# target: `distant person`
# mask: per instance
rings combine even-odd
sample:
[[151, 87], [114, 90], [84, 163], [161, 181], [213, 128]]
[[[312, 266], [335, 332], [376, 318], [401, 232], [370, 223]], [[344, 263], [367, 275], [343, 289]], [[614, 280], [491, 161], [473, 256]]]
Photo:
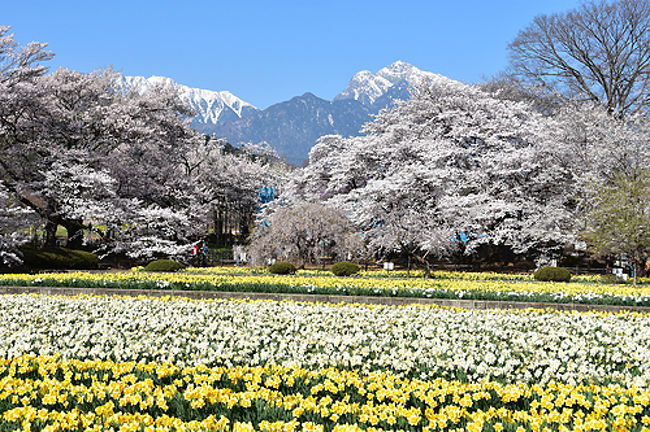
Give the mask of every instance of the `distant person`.
[[192, 261], [193, 265], [197, 266], [200, 264], [199, 261], [199, 246], [198, 244], [194, 244], [191, 249]]
[[233, 257], [235, 262], [235, 266], [240, 266], [241, 264], [241, 254], [242, 246], [237, 244], [233, 246]]
[[207, 258], [209, 249], [207, 243], [205, 242], [203, 242], [201, 250], [201, 266], [205, 267], [206, 265], [207, 267]]

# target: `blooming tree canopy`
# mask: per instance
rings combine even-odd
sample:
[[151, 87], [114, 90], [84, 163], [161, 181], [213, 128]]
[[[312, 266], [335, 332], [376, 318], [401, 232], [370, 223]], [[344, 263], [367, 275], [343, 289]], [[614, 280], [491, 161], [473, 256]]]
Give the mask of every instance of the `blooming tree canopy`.
[[[555, 123], [538, 113], [527, 103], [499, 99], [477, 88], [454, 82], [433, 83], [424, 82], [413, 90], [412, 99], [397, 103], [393, 109], [382, 111], [376, 119], [365, 127], [366, 136], [349, 138], [330, 136], [322, 138], [310, 154], [310, 163], [295, 179], [292, 187], [297, 195], [322, 200], [345, 209], [349, 217], [364, 234], [365, 239], [374, 250], [410, 252], [424, 261], [429, 256], [446, 256], [459, 249], [470, 254], [482, 244], [506, 244], [518, 252], [541, 252], [569, 240], [572, 235], [563, 229], [570, 219], [564, 191], [569, 175], [563, 167], [549, 163], [549, 152], [553, 151], [550, 131]], [[461, 235], [472, 240], [461, 245], [458, 240]]]
[[4, 180], [4, 195], [9, 199], [39, 216], [45, 224], [46, 244], [54, 246], [57, 225], [68, 229], [68, 246], [81, 247], [86, 232], [92, 231], [101, 238], [101, 251], [139, 257], [159, 255], [177, 256], [185, 253], [190, 242], [207, 232], [207, 223], [214, 206], [223, 199], [241, 202], [247, 212], [253, 213], [259, 187], [270, 182], [267, 167], [257, 148], [255, 158], [246, 150], [233, 155], [225, 152], [223, 142], [201, 135], [189, 127], [188, 117], [193, 115], [170, 88], [156, 88], [143, 94], [124, 90], [119, 84], [118, 74], [109, 69], [88, 74], [62, 69], [44, 76], [45, 68], [38, 63], [51, 57], [41, 44], [19, 48], [5, 28], [0, 30], [0, 137], [0, 179]]

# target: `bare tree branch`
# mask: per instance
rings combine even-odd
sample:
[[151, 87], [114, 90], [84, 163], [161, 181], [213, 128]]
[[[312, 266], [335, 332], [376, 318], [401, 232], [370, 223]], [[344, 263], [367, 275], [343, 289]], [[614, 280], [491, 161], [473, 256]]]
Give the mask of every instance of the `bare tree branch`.
[[619, 0], [611, 3], [601, 0], [586, 3], [580, 8], [561, 14], [537, 16], [526, 29], [521, 31], [509, 47], [512, 70], [515, 76], [527, 85], [544, 88], [549, 92], [602, 104], [610, 114], [622, 117], [650, 108], [650, 0]]

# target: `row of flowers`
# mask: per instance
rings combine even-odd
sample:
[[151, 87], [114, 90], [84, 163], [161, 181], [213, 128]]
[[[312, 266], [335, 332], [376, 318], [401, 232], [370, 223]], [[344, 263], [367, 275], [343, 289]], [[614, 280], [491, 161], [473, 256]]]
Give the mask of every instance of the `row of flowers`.
[[66, 359], [98, 359], [119, 361], [168, 362], [183, 366], [205, 365], [228, 366], [296, 365], [307, 368], [335, 367], [367, 373], [389, 371], [399, 376], [431, 380], [438, 378], [468, 382], [487, 380], [505, 383], [619, 383], [647, 388], [650, 384], [650, 316], [636, 313], [585, 313], [542, 310], [507, 311], [503, 310], [468, 310], [414, 305], [398, 307], [342, 304], [336, 305], [301, 302], [246, 301], [197, 301], [178, 298], [76, 297], [29, 295], [0, 295], [0, 358], [11, 358], [23, 355], [59, 355]]
[[546, 385], [506, 385], [489, 381], [472, 384], [457, 381], [405, 379], [386, 372], [368, 374], [331, 368], [311, 370], [294, 366], [234, 367], [199, 367], [181, 368], [172, 364], [101, 361], [67, 361], [47, 356], [22, 356], [0, 362], [0, 427], [4, 430], [76, 430], [165, 431], [170, 430], [215, 431], [219, 430], [281, 432], [378, 431], [389, 430], [416, 431], [454, 430], [481, 431], [524, 431], [614, 430], [647, 431], [650, 424], [650, 390], [612, 385], [579, 385], [550, 383]]
[[70, 272], [64, 273], [29, 274], [0, 274], [0, 285], [71, 287], [93, 287], [150, 289], [212, 290], [238, 292], [304, 293], [336, 295], [387, 296], [510, 301], [598, 304], [633, 306], [650, 306], [650, 284], [641, 286], [582, 283], [561, 283], [525, 281], [478, 280], [447, 280], [356, 278], [336, 278], [321, 276], [236, 275], [172, 273], [142, 273], [138, 272], [98, 273]]
[[[470, 271], [472, 272], [436, 270], [430, 272], [428, 277], [432, 279], [466, 280], [483, 281], [487, 280], [500, 281], [534, 281], [532, 273], [505, 273]], [[212, 267], [191, 267], [181, 270], [181, 272], [191, 274], [235, 275], [258, 274], [269, 274], [268, 267], [263, 266], [257, 267], [239, 267], [216, 266]], [[408, 270], [391, 270], [371, 269], [369, 270], [361, 270], [354, 277], [377, 278], [412, 278], [421, 279], [425, 277], [425, 271], [420, 269]], [[299, 269], [295, 274], [299, 276], [334, 276], [330, 271], [317, 269]], [[574, 275], [571, 281], [585, 283], [602, 283], [602, 275], [585, 275]], [[650, 278], [639, 278], [639, 283], [650, 283]], [[145, 267], [135, 267], [131, 270], [142, 271]]]
[[[454, 271], [434, 270], [429, 273], [429, 278], [434, 279], [479, 280], [532, 280], [532, 275], [524, 273], [515, 273], [511, 274], [491, 272], [468, 272]], [[221, 266], [213, 266], [209, 267], [189, 267], [180, 271], [184, 273], [195, 274], [269, 274], [268, 267], [264, 266], [252, 267], [241, 266], [237, 267]], [[370, 269], [366, 270], [362, 269], [354, 276], [359, 277], [382, 278], [424, 278], [426, 272], [420, 269], [406, 270], [394, 270]], [[295, 275], [302, 276], [333, 276], [332, 271], [317, 269], [298, 269]], [[579, 276], [580, 280], [598, 281], [598, 276]], [[131, 270], [139, 271], [143, 271], [145, 267], [135, 267]]]

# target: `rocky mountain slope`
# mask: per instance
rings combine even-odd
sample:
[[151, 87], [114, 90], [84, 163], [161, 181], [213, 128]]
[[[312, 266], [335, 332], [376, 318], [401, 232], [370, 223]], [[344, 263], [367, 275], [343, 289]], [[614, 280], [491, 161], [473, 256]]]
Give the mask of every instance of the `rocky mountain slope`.
[[204, 125], [214, 125], [235, 120], [250, 113], [260, 111], [256, 107], [244, 101], [227, 91], [216, 91], [194, 88], [179, 84], [167, 77], [154, 76], [147, 78], [136, 76], [122, 76], [119, 84], [127, 89], [135, 89], [142, 94], [157, 86], [170, 87], [177, 91], [179, 96], [196, 114], [192, 122], [193, 126], [200, 130]]
[[156, 85], [172, 86], [197, 114], [192, 124], [197, 130], [223, 138], [231, 143], [267, 141], [285, 159], [297, 165], [301, 164], [307, 157], [309, 151], [320, 136], [331, 134], [350, 136], [358, 135], [361, 128], [381, 109], [392, 104], [397, 99], [406, 99], [410, 97], [409, 88], [422, 79], [437, 80], [450, 80], [443, 76], [421, 70], [405, 62], [398, 61], [374, 73], [369, 71], [362, 71], [354, 75], [344, 90], [331, 101], [320, 98], [309, 92], [261, 110], [226, 91], [214, 91], [190, 88], [163, 77], [123, 77], [124, 85], [144, 92]]

